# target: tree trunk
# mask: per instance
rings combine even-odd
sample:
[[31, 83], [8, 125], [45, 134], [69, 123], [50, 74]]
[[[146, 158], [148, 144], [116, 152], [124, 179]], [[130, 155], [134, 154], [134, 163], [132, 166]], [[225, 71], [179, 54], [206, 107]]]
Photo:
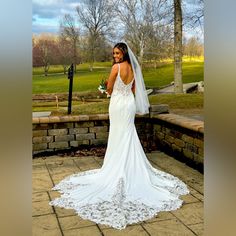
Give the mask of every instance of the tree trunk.
[[177, 93], [183, 93], [182, 73], [182, 15], [181, 0], [174, 0], [174, 92]]
[[64, 75], [66, 75], [67, 69], [67, 65], [63, 65]]
[[90, 54], [91, 52], [90, 57], [90, 70], [92, 73], [95, 59], [95, 45], [96, 35], [94, 34], [92, 35], [91, 36], [91, 50]]
[[94, 58], [94, 46], [92, 42], [92, 44], [91, 48], [92, 46], [91, 51], [90, 59], [89, 68], [90, 72], [94, 71], [93, 70]]
[[77, 48], [76, 47], [77, 39], [74, 39], [73, 42], [73, 49], [74, 53], [73, 51], [74, 56], [73, 54], [74, 60], [74, 73], [78, 72], [77, 71], [76, 69], [77, 57]]
[[48, 74], [49, 69], [49, 65], [47, 63], [44, 67], [44, 75], [47, 76]]
[[140, 40], [140, 50], [139, 61], [141, 69], [143, 68], [143, 63], [144, 49], [144, 44], [143, 40]]

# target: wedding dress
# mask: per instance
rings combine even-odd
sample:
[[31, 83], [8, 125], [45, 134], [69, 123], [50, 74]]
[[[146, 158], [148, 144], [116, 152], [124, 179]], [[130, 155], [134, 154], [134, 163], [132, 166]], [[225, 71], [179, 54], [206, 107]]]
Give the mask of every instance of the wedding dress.
[[131, 89], [134, 78], [129, 84], [125, 84], [120, 77], [120, 64], [119, 71], [113, 89], [110, 100], [109, 109], [109, 116], [110, 122], [108, 142], [103, 164], [100, 169], [95, 169], [82, 172], [69, 176], [53, 187], [53, 190], [57, 190], [64, 195], [55, 199], [48, 204], [73, 210], [84, 219], [86, 219], [118, 229], [123, 229], [129, 224], [135, 223], [149, 219], [158, 214], [158, 212], [176, 210], [181, 206], [183, 201], [178, 197], [189, 193], [187, 186], [180, 179], [162, 171], [155, 169], [149, 162], [144, 152], [137, 134], [134, 123], [135, 115], [135, 98]]

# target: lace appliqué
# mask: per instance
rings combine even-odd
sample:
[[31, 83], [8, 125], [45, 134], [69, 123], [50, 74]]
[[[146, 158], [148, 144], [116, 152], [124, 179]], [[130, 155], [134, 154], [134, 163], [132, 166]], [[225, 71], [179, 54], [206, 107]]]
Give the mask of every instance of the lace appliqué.
[[120, 94], [124, 96], [128, 96], [132, 94], [132, 89], [131, 91], [133, 81], [134, 79], [128, 84], [126, 86], [118, 74], [115, 84], [114, 83], [114, 87], [113, 89], [112, 96], [114, 96]]
[[[65, 179], [53, 188], [53, 190], [60, 190], [61, 193], [65, 193], [59, 198], [56, 198], [48, 204], [69, 209], [74, 209], [78, 215], [80, 215], [83, 219], [87, 219], [98, 223], [107, 225], [120, 230], [126, 228], [126, 225], [140, 222], [149, 219], [153, 217], [162, 211], [170, 211], [178, 209], [182, 205], [183, 201], [177, 198], [173, 200], [158, 202], [158, 206], [149, 206], [145, 204], [138, 200], [132, 201], [128, 201], [125, 192], [125, 184], [123, 178], [119, 178], [115, 191], [110, 200], [102, 200], [96, 203], [88, 204], [80, 204], [74, 199], [70, 198], [69, 192], [71, 189], [78, 188], [78, 185], [74, 186], [70, 185], [68, 181], [71, 177], [75, 177], [82, 174], [90, 174], [95, 173], [99, 170], [93, 170], [84, 172], [70, 176], [66, 179]], [[177, 195], [182, 194], [187, 194], [188, 192], [187, 188], [181, 181], [176, 178], [177, 180], [175, 187], [170, 190]], [[173, 179], [171, 175], [166, 174], [163, 172], [155, 171], [154, 170], [155, 174], [164, 178]]]
[[164, 186], [155, 185], [158, 187], [164, 188], [166, 189], [171, 193], [178, 196], [181, 195], [185, 195], [190, 193], [190, 192], [187, 187], [187, 185], [178, 178], [165, 172], [158, 170], [150, 165], [148, 167], [154, 175], [158, 177], [159, 178], [165, 179], [171, 181], [172, 184], [173, 182], [173, 186]]

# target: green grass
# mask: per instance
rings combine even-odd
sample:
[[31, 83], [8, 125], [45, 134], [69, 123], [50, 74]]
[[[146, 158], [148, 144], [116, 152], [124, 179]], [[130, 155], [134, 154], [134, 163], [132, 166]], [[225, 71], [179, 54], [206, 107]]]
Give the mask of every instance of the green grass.
[[[85, 94], [93, 93], [98, 93], [97, 88], [102, 79], [107, 78], [111, 69], [111, 62], [94, 63], [94, 69], [91, 73], [89, 70], [89, 64], [81, 64], [77, 66], [78, 71], [74, 78], [73, 88], [74, 94], [79, 92]], [[33, 94], [42, 94], [53, 93], [57, 94], [62, 93], [68, 93], [69, 82], [66, 75], [64, 75], [62, 66], [51, 66], [49, 73], [46, 78], [43, 74], [43, 68], [33, 68]], [[149, 96], [150, 104], [168, 104], [171, 109], [186, 109], [203, 108], [203, 94], [159, 94]], [[173, 63], [166, 63], [156, 69], [152, 68], [144, 69], [143, 74], [146, 86], [153, 88], [161, 87], [170, 84], [174, 79], [174, 68]], [[101, 99], [101, 102], [91, 102], [73, 101], [72, 108], [72, 114], [89, 114], [108, 113], [109, 99]], [[203, 80], [203, 72], [204, 62], [199, 59], [199, 61], [189, 61], [187, 57], [183, 61], [183, 83], [195, 82]], [[33, 102], [33, 111], [52, 111], [52, 115], [67, 115], [67, 102], [59, 102], [59, 108], [57, 108], [55, 102]]]
[[[50, 93], [64, 93], [68, 92], [69, 82], [66, 75], [63, 74], [63, 70], [62, 66], [51, 66], [48, 76], [44, 76], [43, 72], [43, 68], [33, 68], [33, 94]], [[93, 92], [97, 91], [97, 88], [102, 78], [107, 78], [110, 72], [111, 66], [111, 62], [101, 62], [94, 64], [94, 69], [91, 73], [89, 70], [89, 65], [85, 63], [77, 66], [78, 72], [74, 75], [73, 90], [75, 92], [82, 92], [84, 91]], [[156, 69], [152, 68], [146, 69], [143, 70], [143, 76], [147, 87], [161, 87], [171, 83], [174, 79], [174, 67], [172, 63], [168, 63], [170, 64], [165, 64], [160, 67]], [[204, 62], [183, 62], [183, 83], [195, 82], [203, 80], [203, 70]]]
[[[143, 70], [143, 78], [144, 76], [146, 86], [151, 87], [161, 87], [170, 84], [173, 80], [174, 82], [174, 68], [173, 64], [166, 64], [159, 68], [155, 69], [153, 69]], [[183, 83], [197, 82], [203, 80], [203, 66], [204, 66], [203, 62], [183, 62], [182, 71], [183, 69]]]
[[[107, 100], [102, 102], [86, 103], [82, 104], [73, 106], [72, 109], [72, 114], [70, 115], [76, 115], [93, 114], [101, 114], [108, 113], [109, 104], [109, 100]], [[67, 107], [64, 107], [64, 109], [60, 108], [59, 110], [54, 110], [51, 115], [67, 115]]]
[[[63, 93], [68, 92], [69, 88], [69, 81], [67, 75], [63, 75], [62, 66], [59, 72], [60, 66], [52, 66], [50, 72], [48, 76], [44, 76], [43, 72], [43, 68], [33, 68], [33, 94], [50, 93]], [[77, 68], [78, 72], [74, 75], [73, 86], [73, 91], [78, 92], [89, 91], [87, 92], [97, 91], [97, 88], [101, 80], [104, 76], [108, 77], [110, 68], [111, 63], [107, 62], [102, 63], [96, 63], [93, 71], [91, 73], [87, 64], [78, 65]]]
[[195, 93], [191, 94], [165, 94], [151, 95], [149, 96], [149, 100], [150, 104], [168, 104], [171, 110], [172, 109], [190, 109], [203, 108], [204, 98], [204, 94], [202, 93]]
[[[107, 99], [100, 102], [73, 102], [72, 105], [72, 115], [91, 114], [99, 114], [108, 113], [109, 101], [109, 99]], [[35, 103], [33, 106], [33, 110], [34, 112], [39, 111], [49, 111], [53, 112], [51, 114], [52, 116], [57, 115], [67, 115], [67, 110], [68, 110], [67, 106], [67, 102], [66, 104], [59, 103], [59, 107], [57, 108], [55, 103], [51, 103], [51, 104], [44, 105], [40, 104], [40, 106], [37, 106]]]
[[[149, 95], [149, 101], [151, 105], [156, 104], [168, 104], [170, 109], [194, 109], [198, 108], [203, 109], [204, 96], [201, 92], [197, 94], [165, 94]], [[91, 102], [73, 101], [72, 106], [72, 115], [85, 114], [91, 114], [108, 113], [109, 99], [101, 99], [101, 102]], [[60, 102], [58, 110], [55, 102], [49, 102], [41, 103], [43, 102], [38, 103], [34, 102], [33, 105], [33, 111], [52, 111], [52, 115], [67, 115], [67, 102]]]

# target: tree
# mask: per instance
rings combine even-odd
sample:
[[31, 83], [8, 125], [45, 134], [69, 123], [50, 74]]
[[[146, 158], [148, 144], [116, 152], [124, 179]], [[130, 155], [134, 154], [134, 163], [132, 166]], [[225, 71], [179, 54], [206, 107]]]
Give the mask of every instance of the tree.
[[181, 0], [174, 0], [174, 92], [177, 93], [183, 93], [182, 73], [182, 13]]
[[144, 64], [144, 65], [149, 67], [153, 65], [154, 62], [154, 67], [157, 68], [158, 63], [160, 60], [167, 59], [173, 57], [173, 33], [171, 29], [167, 24], [167, 26], [163, 25], [159, 25], [155, 27], [154, 28], [153, 35], [149, 38], [147, 39], [146, 44], [146, 49], [144, 55], [145, 61], [150, 60], [149, 62]]
[[161, 21], [163, 20], [167, 13], [165, 6], [167, 2], [166, 0], [151, 0], [147, 1], [139, 0], [120, 0], [117, 10], [120, 19], [123, 24], [125, 29], [124, 36], [125, 40], [129, 43], [134, 50], [138, 57], [139, 62], [141, 67], [142, 67], [145, 51], [149, 51], [149, 43], [153, 37], [157, 40], [161, 39], [157, 36], [159, 26], [161, 28], [163, 24]]
[[36, 67], [43, 66], [42, 56], [42, 52], [40, 47], [38, 43], [37, 42], [37, 38], [33, 36], [32, 45], [33, 49], [32, 51], [33, 67]]
[[98, 61], [111, 61], [112, 49], [111, 45], [107, 42], [106, 37], [104, 35], [100, 35], [96, 41], [97, 48], [95, 50], [95, 60]]
[[67, 39], [63, 34], [59, 36], [58, 44], [59, 46], [59, 62], [62, 66], [64, 71], [64, 74], [66, 74], [68, 65], [70, 65], [73, 61], [73, 48], [71, 47], [71, 43], [69, 39]]
[[199, 56], [203, 55], [203, 46], [196, 37], [193, 37], [189, 38], [187, 42], [184, 45], [184, 51], [183, 49], [184, 55], [185, 55], [189, 56], [191, 61], [192, 56], [193, 57]]
[[78, 58], [77, 46], [79, 39], [79, 31], [75, 24], [75, 21], [73, 17], [69, 14], [65, 14], [63, 18], [60, 23], [60, 35], [65, 39], [70, 41], [72, 50], [73, 52], [73, 59], [74, 69], [74, 73], [76, 73], [76, 66]]
[[55, 37], [54, 37], [50, 35], [44, 34], [39, 36], [36, 41], [36, 39], [34, 39], [33, 50], [33, 65], [36, 66], [43, 66], [44, 68], [44, 72], [45, 76], [47, 76], [51, 64], [58, 64], [58, 47]]
[[187, 3], [189, 4], [183, 4], [183, 8], [185, 13], [183, 19], [183, 24], [187, 31], [189, 28], [192, 32], [194, 29], [199, 36], [199, 34], [203, 34], [203, 30], [204, 12], [204, 1], [202, 0], [193, 0], [190, 2]]
[[89, 48], [88, 46], [90, 61], [90, 71], [94, 70], [93, 69], [93, 64], [95, 60], [95, 53], [96, 49], [98, 46], [97, 42], [98, 42], [99, 37], [109, 35], [112, 31], [113, 30], [112, 25], [114, 17], [114, 5], [111, 0], [86, 0], [76, 7], [79, 18], [80, 21], [87, 30], [88, 32], [88, 42]]

